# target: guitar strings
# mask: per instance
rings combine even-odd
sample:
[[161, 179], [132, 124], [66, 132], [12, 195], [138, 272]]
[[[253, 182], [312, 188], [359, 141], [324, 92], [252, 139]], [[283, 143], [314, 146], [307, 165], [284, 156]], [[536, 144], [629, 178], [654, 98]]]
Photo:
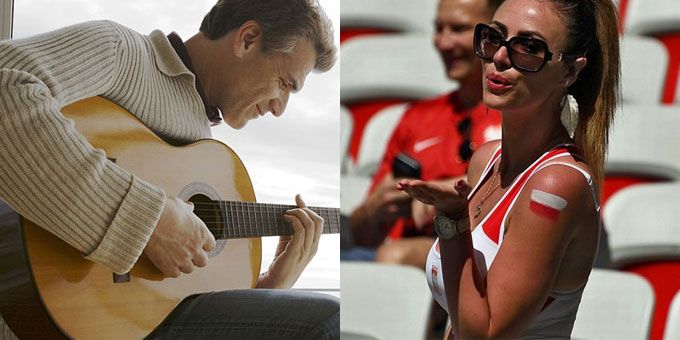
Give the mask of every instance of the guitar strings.
[[[220, 229], [227, 229], [236, 228], [240, 229], [244, 228], [257, 229], [263, 229], [267, 228], [271, 229], [273, 225], [269, 224], [266, 226], [252, 226], [252, 224], [238, 225], [225, 225], [225, 222], [202, 221], [207, 225], [213, 225], [222, 226], [224, 227]], [[335, 228], [333, 227], [339, 228], [339, 226], [337, 227], [333, 225], [325, 225], [324, 223], [323, 229], [330, 229]], [[284, 227], [289, 227], [288, 223], [285, 225], [281, 225]], [[276, 228], [280, 225], [276, 224]]]
[[[278, 230], [279, 226], [290, 229], [290, 225], [281, 223], [284, 210], [276, 210], [283, 208], [295, 208], [298, 206], [286, 205], [277, 205], [275, 204], [269, 205], [274, 211], [261, 210], [255, 211], [248, 211], [249, 206], [254, 206], [255, 202], [229, 201], [224, 201], [228, 203], [218, 202], [200, 202], [194, 203], [194, 212], [206, 212], [221, 215], [225, 212], [214, 207], [225, 208], [233, 207], [247, 210], [229, 212], [227, 216], [206, 216], [202, 219], [207, 226], [219, 226], [221, 230], [229, 229], [224, 219], [235, 219], [238, 221], [229, 221], [232, 223], [241, 224], [239, 220], [243, 217], [245, 219], [265, 217], [269, 220], [262, 222], [268, 225], [263, 227], [246, 225], [240, 226], [232, 226], [240, 230], [251, 231], [258, 231], [265, 228], [272, 228], [272, 224]], [[339, 222], [337, 216], [329, 215], [325, 220], [323, 230], [335, 231], [339, 232]], [[318, 209], [317, 213], [324, 215], [329, 212], [340, 211], [336, 208], [318, 207], [308, 207], [313, 210]], [[274, 222], [268, 219], [274, 214]], [[242, 223], [252, 224], [254, 222], [244, 221]]]
[[[279, 230], [278, 227], [276, 230], [268, 229], [270, 230], [265, 230], [262, 228], [244, 226], [240, 226], [236, 229], [226, 228], [213, 228], [210, 232], [221, 232], [228, 231], [225, 233], [229, 235], [234, 234], [242, 235], [247, 233], [254, 234], [251, 236], [280, 236], [280, 233], [285, 232], [292, 231], [292, 229]], [[330, 233], [339, 232], [339, 228], [335, 228], [327, 227], [328, 228], [323, 228], [322, 233]], [[269, 231], [273, 233], [265, 233], [265, 231]], [[288, 235], [293, 235], [291, 234], [285, 234]], [[210, 227], [207, 228], [210, 229]]]
[[[267, 209], [267, 205], [273, 209], [291, 209], [298, 208], [297, 206], [291, 205], [265, 204], [253, 202], [229, 201], [224, 201], [228, 203], [220, 202], [193, 202], [195, 206], [216, 206], [228, 208], [230, 207], [243, 208], [256, 207], [259, 209]], [[325, 207], [308, 206], [308, 208], [312, 210], [329, 211], [338, 211], [339, 213], [339, 208]], [[233, 204], [227, 202], [232, 202], [236, 204]]]
[[[272, 214], [251, 216], [253, 215], [239, 215], [214, 216], [216, 214], [212, 214], [213, 216], [205, 216], [203, 215], [199, 216], [202, 220], [213, 221], [223, 221], [228, 220], [231, 222], [238, 222], [244, 219], [244, 222], [255, 223], [278, 223], [284, 220], [281, 214], [275, 214], [273, 217]], [[339, 219], [328, 218], [323, 221], [330, 224], [335, 223], [339, 223]], [[262, 219], [266, 219], [263, 222]]]
[[[238, 210], [241, 212], [260, 213], [268, 213], [266, 214], [275, 213], [282, 214], [286, 211], [274, 211], [254, 210]], [[204, 209], [200, 208], [194, 208], [193, 212], [194, 211], [206, 211], [219, 212], [223, 210], [217, 209], [212, 209], [208, 208]]]
[[[282, 207], [292, 207], [294, 208], [298, 206], [285, 204], [261, 203], [257, 202], [239, 201], [215, 201], [213, 202], [192, 202], [196, 205], [235, 205], [233, 204], [240, 205], [257, 205], [261, 206]], [[328, 209], [339, 210], [339, 208], [330, 207], [326, 207], [308, 206], [308, 208]]]

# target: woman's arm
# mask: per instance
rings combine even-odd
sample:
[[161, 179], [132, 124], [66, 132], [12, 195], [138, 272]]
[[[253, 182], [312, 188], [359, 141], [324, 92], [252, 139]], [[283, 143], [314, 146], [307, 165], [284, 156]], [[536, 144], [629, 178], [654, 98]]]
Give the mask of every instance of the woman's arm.
[[[549, 167], [535, 174], [525, 185], [508, 217], [505, 238], [484, 281], [473, 258], [471, 233], [467, 232], [448, 240], [440, 240], [445, 288], [452, 324], [457, 338], [491, 338], [520, 336], [540, 312], [554, 283], [567, 247], [577, 231], [578, 219], [583, 217], [590, 200], [589, 188], [582, 175], [573, 169], [564, 167]], [[566, 205], [561, 210], [554, 209], [548, 213], [538, 206], [545, 202], [535, 198], [537, 192], [549, 193], [556, 200], [562, 200]]]
[[[472, 238], [469, 231], [448, 240], [440, 239], [444, 280], [449, 312], [456, 338], [490, 338], [519, 336], [535, 318], [544, 304], [553, 286], [568, 244], [577, 232], [578, 220], [592, 216], [592, 201], [589, 187], [582, 175], [575, 170], [565, 167], [548, 167], [534, 175], [526, 184], [509, 215], [506, 225], [507, 232], [502, 246], [484, 280], [473, 258]], [[414, 197], [427, 202], [437, 201], [441, 206], [442, 197], [448, 197], [448, 203], [437, 208], [441, 210], [449, 207], [447, 213], [453, 214], [452, 218], [464, 218], [468, 213], [452, 207], [456, 190], [431, 183], [419, 181], [402, 181], [401, 186]], [[546, 214], [544, 210], [536, 208], [538, 202], [532, 203], [532, 194], [535, 190], [553, 195], [566, 202], [563, 209]], [[471, 173], [471, 177], [479, 177], [479, 173]], [[478, 162], [476, 172], [480, 171]]]

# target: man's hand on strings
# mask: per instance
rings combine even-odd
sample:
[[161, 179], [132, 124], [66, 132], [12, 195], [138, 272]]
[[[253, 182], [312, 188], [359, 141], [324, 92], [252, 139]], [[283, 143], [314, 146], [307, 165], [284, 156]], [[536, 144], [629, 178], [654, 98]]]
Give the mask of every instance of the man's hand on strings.
[[298, 193], [295, 198], [297, 208], [289, 210], [284, 214], [284, 220], [292, 226], [293, 230], [293, 234], [289, 236], [281, 236], [278, 243], [274, 259], [267, 272], [261, 275], [256, 286], [258, 288], [273, 288], [284, 289], [291, 288], [316, 253], [317, 252], [319, 240], [322, 233], [324, 221], [320, 216], [308, 208]]

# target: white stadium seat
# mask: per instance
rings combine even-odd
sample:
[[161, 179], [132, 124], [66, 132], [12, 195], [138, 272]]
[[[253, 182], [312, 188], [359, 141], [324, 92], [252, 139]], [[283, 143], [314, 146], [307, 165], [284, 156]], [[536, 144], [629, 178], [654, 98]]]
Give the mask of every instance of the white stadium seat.
[[669, 56], [666, 49], [662, 43], [653, 38], [630, 35], [625, 35], [621, 40], [621, 89], [624, 103], [661, 103]]
[[364, 176], [342, 175], [340, 177], [340, 185], [341, 189], [340, 194], [340, 211], [342, 215], [350, 216], [354, 209], [360, 205], [365, 199], [371, 183], [372, 179], [371, 177]]
[[355, 165], [352, 173], [361, 176], [365, 176], [372, 177], [376, 171], [381, 162], [389, 140], [393, 132], [407, 108], [409, 104], [403, 103], [393, 105], [385, 108], [377, 112], [368, 122], [364, 130], [359, 148]]
[[421, 99], [431, 97], [456, 88], [456, 83], [448, 80], [444, 74], [443, 65], [432, 43], [430, 35], [398, 34], [391, 35], [371, 36], [363, 38], [348, 40], [341, 48], [341, 102], [345, 103], [380, 98], [394, 98]]
[[341, 5], [341, 26], [344, 28], [352, 27], [363, 28], [377, 28], [400, 32], [416, 32], [430, 34], [433, 30], [438, 0], [368, 0], [342, 0]]
[[593, 339], [642, 340], [648, 338], [655, 300], [652, 288], [646, 280], [634, 274], [598, 269], [593, 269], [583, 295], [576, 318], [573, 331], [571, 335], [573, 339]]
[[672, 182], [640, 185], [624, 189], [612, 196], [605, 208], [603, 216], [605, 225], [609, 233], [612, 265], [617, 268], [629, 264], [662, 259], [680, 259], [680, 183]]
[[625, 34], [631, 34], [650, 35], [663, 32], [680, 31], [680, 7], [677, 0], [628, 0], [627, 16], [625, 22]]
[[625, 105], [616, 113], [613, 128], [610, 134], [608, 156], [605, 166], [608, 173], [612, 172], [663, 177], [680, 181], [680, 149], [678, 145], [678, 130], [680, 126], [680, 108], [672, 106], [641, 105]]
[[424, 339], [432, 302], [432, 297], [426, 282], [426, 278], [422, 269], [407, 266], [380, 264], [364, 262], [341, 262], [342, 308], [340, 314], [341, 332], [374, 337], [383, 340], [411, 340]]
[[674, 297], [671, 303], [667, 317], [665, 329], [664, 334], [664, 339], [669, 340], [675, 340], [680, 339], [680, 291]]

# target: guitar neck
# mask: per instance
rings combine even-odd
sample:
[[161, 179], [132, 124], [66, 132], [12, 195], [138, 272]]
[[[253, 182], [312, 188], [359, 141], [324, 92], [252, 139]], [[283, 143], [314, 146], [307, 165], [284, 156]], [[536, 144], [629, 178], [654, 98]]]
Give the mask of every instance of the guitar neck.
[[[212, 201], [208, 202], [194, 202], [194, 212], [204, 221], [211, 232], [215, 235], [216, 239], [228, 239], [270, 236], [284, 236], [293, 234], [292, 226], [283, 219], [283, 214], [288, 210], [296, 208], [296, 206], [290, 205], [272, 204], [236, 201]], [[324, 219], [323, 233], [340, 233], [340, 226], [339, 209], [323, 207], [307, 207]]]

